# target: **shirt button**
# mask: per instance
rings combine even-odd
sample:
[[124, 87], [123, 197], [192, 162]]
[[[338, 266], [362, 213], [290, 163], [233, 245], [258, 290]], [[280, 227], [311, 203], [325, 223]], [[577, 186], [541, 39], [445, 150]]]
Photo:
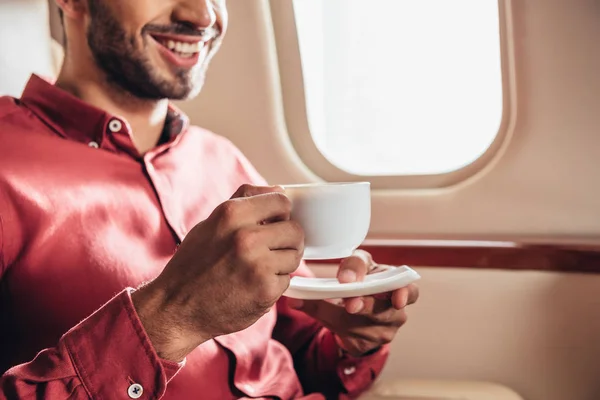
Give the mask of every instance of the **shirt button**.
[[355, 366], [352, 366], [344, 368], [343, 373], [346, 375], [351, 375], [356, 372], [356, 368]]
[[92, 141], [88, 143], [88, 146], [92, 148], [97, 148], [95, 149], [99, 148], [99, 144], [96, 142], [94, 141]]
[[115, 119], [114, 119], [110, 121], [108, 126], [110, 131], [114, 133], [115, 133], [119, 132], [122, 128], [122, 124], [119, 120]]
[[143, 393], [143, 387], [139, 384], [135, 383], [131, 385], [130, 385], [128, 389], [128, 393], [129, 397], [133, 399], [137, 399], [141, 397]]

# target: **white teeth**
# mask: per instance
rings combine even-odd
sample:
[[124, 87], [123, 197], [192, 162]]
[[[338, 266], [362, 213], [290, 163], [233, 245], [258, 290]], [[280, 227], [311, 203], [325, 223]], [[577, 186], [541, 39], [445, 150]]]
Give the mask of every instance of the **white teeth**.
[[188, 57], [194, 54], [199, 52], [202, 46], [201, 42], [196, 42], [192, 43], [182, 42], [170, 40], [165, 40], [160, 42], [170, 50], [179, 53]]

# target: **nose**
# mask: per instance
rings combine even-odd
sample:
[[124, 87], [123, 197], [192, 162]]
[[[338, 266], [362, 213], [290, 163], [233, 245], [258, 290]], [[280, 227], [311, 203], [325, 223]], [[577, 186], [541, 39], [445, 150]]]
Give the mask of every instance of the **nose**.
[[184, 0], [179, 2], [179, 6], [174, 10], [173, 16], [176, 21], [185, 22], [200, 29], [212, 28], [216, 25], [218, 17], [215, 9], [214, 0]]

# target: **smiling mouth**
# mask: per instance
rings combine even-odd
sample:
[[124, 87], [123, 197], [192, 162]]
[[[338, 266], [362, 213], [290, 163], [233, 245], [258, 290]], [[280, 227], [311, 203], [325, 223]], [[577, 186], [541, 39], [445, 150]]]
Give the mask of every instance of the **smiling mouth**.
[[180, 57], [185, 58], [191, 58], [198, 54], [202, 48], [204, 44], [202, 41], [188, 42], [179, 41], [171, 39], [154, 36], [152, 37], [161, 45], [171, 52]]

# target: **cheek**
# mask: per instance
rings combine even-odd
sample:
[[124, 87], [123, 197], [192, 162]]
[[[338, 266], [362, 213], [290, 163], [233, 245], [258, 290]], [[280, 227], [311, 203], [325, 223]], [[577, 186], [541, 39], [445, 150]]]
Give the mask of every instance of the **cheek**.
[[[130, 0], [126, 1], [118, 0], [111, 2], [115, 5], [112, 7], [114, 17], [118, 20], [121, 26], [127, 31], [129, 35], [134, 35], [139, 37], [145, 25], [149, 23], [161, 23], [168, 24], [170, 12], [163, 7], [152, 5], [157, 1], [141, 0]], [[167, 0], [165, 3], [169, 3]]]

